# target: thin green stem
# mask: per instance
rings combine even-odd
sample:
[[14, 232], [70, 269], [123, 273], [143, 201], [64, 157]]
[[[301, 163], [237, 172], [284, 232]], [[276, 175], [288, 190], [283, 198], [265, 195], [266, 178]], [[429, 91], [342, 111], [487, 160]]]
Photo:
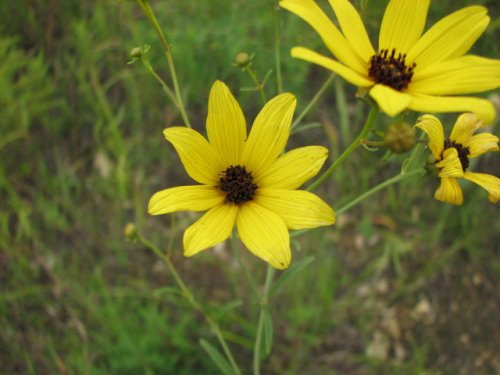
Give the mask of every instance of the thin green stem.
[[260, 375], [260, 369], [261, 359], [260, 355], [261, 351], [265, 314], [268, 308], [269, 300], [268, 301], [269, 293], [271, 288], [275, 270], [272, 266], [268, 265], [265, 282], [264, 289], [261, 296], [260, 305], [260, 310], [254, 349], [253, 365], [254, 375]]
[[320, 185], [328, 178], [332, 175], [333, 171], [350, 155], [357, 147], [361, 145], [363, 140], [365, 139], [372, 127], [375, 119], [378, 113], [378, 108], [376, 105], [372, 105], [366, 121], [359, 135], [354, 141], [335, 161], [326, 171], [309, 186], [306, 190], [311, 191], [315, 189]]
[[333, 73], [328, 78], [323, 84], [315, 95], [311, 100], [306, 106], [303, 111], [299, 114], [292, 124], [291, 127], [292, 130], [296, 127], [313, 107], [326, 90], [333, 80], [337, 74]]
[[278, 94], [283, 92], [283, 87], [282, 78], [280, 49], [281, 41], [281, 33], [279, 11], [280, 7], [276, 4], [274, 4], [275, 9], [274, 10], [273, 18], [274, 24], [274, 44], [275, 60], [276, 78], [277, 90]]
[[156, 32], [159, 38], [166, 57], [169, 68], [172, 81], [174, 88], [176, 100], [176, 105], [186, 126], [192, 128], [183, 102], [173, 59], [170, 46], [167, 41], [163, 33], [153, 10], [150, 5], [148, 0], [136, 0], [138, 4], [152, 25]]
[[260, 94], [262, 100], [264, 104], [267, 102], [267, 98], [264, 90], [264, 86], [262, 82], [260, 82], [256, 74], [251, 65], [252, 64], [248, 64], [245, 68], [245, 71], [248, 73], [255, 85], [255, 87]]
[[424, 174], [426, 170], [422, 169], [418, 169], [410, 172], [402, 173], [391, 178], [377, 185], [354, 199], [350, 202], [340, 208], [335, 210], [336, 214], [341, 214], [350, 209], [362, 201], [379, 191], [389, 186], [411, 177]]
[[242, 374], [231, 352], [231, 351], [224, 338], [221, 330], [218, 324], [203, 308], [195, 299], [192, 293], [186, 285], [177, 271], [169, 256], [164, 253], [156, 246], [138, 233], [137, 236], [138, 241], [151, 250], [163, 261], [169, 270], [182, 293], [183, 296], [192, 307], [201, 314], [202, 314], [217, 338], [221, 346], [235, 373], [235, 374], [240, 375]]
[[174, 93], [170, 88], [156, 72], [151, 65], [148, 60], [147, 60], [142, 57], [140, 59], [147, 71], [159, 82], [162, 87], [162, 88], [167, 95], [177, 108], [179, 109], [179, 105], [176, 97]]
[[238, 247], [236, 235], [234, 231], [231, 235], [231, 247], [234, 255], [237, 260], [238, 263], [243, 270], [246, 277], [253, 291], [256, 296], [259, 296], [259, 294], [257, 286], [255, 281], [248, 270], [248, 269], [243, 263], [240, 256], [240, 252]]

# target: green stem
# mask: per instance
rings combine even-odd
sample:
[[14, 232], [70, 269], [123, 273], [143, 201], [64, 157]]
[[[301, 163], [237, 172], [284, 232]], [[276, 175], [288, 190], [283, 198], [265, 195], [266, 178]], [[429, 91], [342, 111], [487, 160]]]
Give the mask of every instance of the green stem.
[[306, 190], [311, 191], [315, 189], [320, 185], [328, 178], [332, 175], [333, 171], [359, 146], [361, 145], [363, 140], [365, 139], [374, 123], [374, 121], [378, 113], [378, 108], [376, 105], [372, 105], [369, 114], [365, 123], [359, 135], [354, 141], [335, 161], [326, 171], [309, 186]]
[[315, 95], [300, 114], [297, 117], [292, 124], [291, 127], [292, 130], [297, 126], [317, 102], [326, 90], [337, 74], [333, 73], [328, 78], [323, 84]]
[[370, 196], [383, 189], [391, 185], [399, 182], [405, 179], [426, 173], [424, 169], [417, 169], [410, 172], [402, 173], [391, 178], [377, 185], [354, 199], [350, 202], [340, 208], [335, 210], [336, 214], [340, 214], [348, 210]]
[[255, 87], [259, 92], [262, 100], [264, 104], [267, 102], [267, 98], [265, 93], [264, 90], [264, 85], [259, 81], [255, 71], [252, 69], [251, 64], [249, 64], [245, 67], [245, 71], [248, 73], [255, 85]]
[[240, 256], [240, 252], [238, 246], [235, 232], [233, 231], [231, 235], [231, 247], [234, 255], [237, 260], [238, 263], [243, 270], [246, 277], [252, 289], [256, 296], [260, 296], [255, 281], [243, 263]]
[[179, 109], [179, 105], [176, 97], [174, 93], [170, 88], [163, 80], [155, 71], [149, 62], [149, 61], [141, 57], [140, 60], [143, 64], [148, 72], [159, 82], [162, 87], [162, 88], [167, 95], [177, 108]]
[[163, 33], [156, 17], [152, 8], [147, 0], [136, 0], [138, 4], [145, 14], [155, 30], [159, 38], [165, 54], [169, 68], [177, 102], [176, 105], [186, 126], [191, 128], [188, 116], [184, 106], [178, 82], [178, 80], [172, 55], [170, 47]]
[[275, 7], [273, 20], [274, 22], [274, 32], [275, 30], [274, 41], [275, 62], [276, 70], [276, 78], [277, 88], [278, 94], [283, 92], [283, 88], [282, 79], [281, 64], [280, 47], [281, 41], [280, 18], [278, 13], [280, 8], [277, 4], [274, 4]]
[[151, 250], [161, 259], [163, 260], [181, 291], [183, 296], [192, 307], [197, 311], [202, 314], [217, 338], [221, 346], [233, 369], [237, 375], [241, 375], [242, 374], [224, 338], [221, 330], [218, 324], [203, 308], [195, 299], [192, 293], [186, 285], [177, 271], [169, 256], [165, 254], [157, 247], [138, 233], [137, 236], [138, 241]]
[[260, 362], [261, 364], [260, 352], [262, 345], [262, 337], [264, 325], [265, 314], [268, 308], [268, 298], [269, 292], [271, 288], [274, 274], [275, 270], [272, 266], [268, 265], [265, 282], [264, 289], [261, 296], [260, 305], [260, 310], [254, 349], [253, 365], [254, 375], [260, 375]]

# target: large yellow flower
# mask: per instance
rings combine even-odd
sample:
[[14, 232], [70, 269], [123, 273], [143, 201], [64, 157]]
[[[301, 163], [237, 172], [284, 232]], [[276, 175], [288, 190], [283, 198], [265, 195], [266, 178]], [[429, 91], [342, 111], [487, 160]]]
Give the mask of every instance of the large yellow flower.
[[463, 178], [475, 183], [486, 189], [489, 195], [489, 200], [493, 203], [497, 203], [500, 198], [500, 179], [492, 175], [467, 171], [469, 164], [469, 160], [489, 151], [498, 151], [499, 138], [491, 133], [472, 134], [482, 126], [481, 120], [471, 113], [459, 115], [449, 138], [445, 139], [442, 125], [438, 119], [431, 115], [420, 116], [416, 126], [427, 133], [429, 140], [428, 145], [435, 159], [441, 181], [440, 187], [435, 191], [435, 199], [460, 206], [463, 201], [462, 191], [457, 179]]
[[287, 93], [276, 96], [265, 105], [258, 115], [247, 138], [246, 124], [241, 108], [225, 84], [217, 80], [212, 87], [209, 98], [207, 124], [208, 142], [199, 132], [183, 127], [172, 127], [164, 130], [165, 137], [175, 148], [188, 174], [201, 185], [173, 187], [156, 193], [150, 200], [148, 210], [153, 216], [182, 210], [199, 211], [208, 210], [200, 219], [185, 230], [183, 242], [185, 255], [190, 256], [228, 239], [235, 224], [242, 241], [250, 251], [276, 268], [283, 269], [289, 266], [291, 259], [290, 242], [288, 229], [299, 229], [334, 224], [335, 218], [333, 210], [317, 196], [307, 191], [295, 190], [306, 181], [317, 174], [327, 157], [327, 149], [320, 146], [301, 147], [282, 154], [289, 136], [292, 118], [296, 103], [295, 97]]
[[422, 112], [476, 112], [486, 123], [494, 120], [495, 110], [491, 103], [485, 99], [456, 96], [495, 89], [500, 86], [500, 61], [466, 54], [488, 25], [490, 20], [483, 6], [468, 6], [443, 18], [422, 35], [424, 28], [430, 0], [391, 0], [386, 8], [379, 34], [378, 51], [374, 50], [359, 14], [349, 0], [329, 0], [340, 26], [340, 31], [313, 0], [282, 0], [279, 5], [300, 17], [314, 28], [336, 60], [302, 47], [292, 48], [292, 56], [317, 64], [334, 72], [356, 86], [369, 90], [369, 94], [387, 115], [394, 116], [406, 109]]

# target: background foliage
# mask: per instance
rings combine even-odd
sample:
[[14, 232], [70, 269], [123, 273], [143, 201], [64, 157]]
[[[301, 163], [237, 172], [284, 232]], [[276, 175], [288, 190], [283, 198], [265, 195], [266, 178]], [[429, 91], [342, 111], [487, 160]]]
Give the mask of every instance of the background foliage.
[[[155, 256], [123, 239], [123, 227], [131, 220], [160, 245], [171, 239], [177, 248], [174, 260], [197, 295], [218, 316], [241, 363], [250, 365], [254, 327], [249, 285], [241, 280], [230, 252], [223, 245], [189, 260], [181, 256], [181, 229], [194, 220], [192, 214], [176, 214], [178, 225], [169, 231], [171, 216], [147, 218], [145, 206], [151, 194], [162, 188], [188, 182], [177, 157], [160, 135], [163, 128], [182, 121], [155, 81], [138, 64], [126, 65], [130, 48], [150, 43], [149, 59], [163, 77], [169, 77], [156, 36], [133, 1], [21, 0], [0, 2], [0, 198], [0, 374], [214, 374], [218, 372], [199, 346], [200, 337], [216, 344], [200, 316], [191, 312], [178, 295], [170, 290], [171, 277]], [[315, 230], [294, 240], [295, 262], [312, 257], [309, 265], [275, 296], [270, 310], [274, 319], [275, 347], [263, 367], [266, 374], [488, 374], [500, 372], [494, 348], [498, 348], [498, 293], [500, 225], [498, 207], [488, 204], [484, 190], [465, 184], [465, 205], [458, 208], [438, 203], [431, 198], [437, 182], [430, 177], [388, 189], [341, 216], [333, 228]], [[249, 123], [261, 106], [257, 92], [238, 90], [252, 85], [248, 77], [230, 63], [239, 51], [254, 53], [254, 66], [261, 77], [274, 66], [274, 16], [281, 18], [284, 87], [299, 97], [299, 112], [326, 79], [329, 73], [289, 57], [290, 46], [302, 44], [321, 50], [321, 41], [300, 19], [276, 10], [274, 1], [210, 0], [157, 1], [151, 2], [171, 43], [186, 103], [195, 128], [203, 130], [208, 92], [214, 79], [224, 79], [241, 102]], [[354, 100], [354, 90], [337, 79], [303, 123], [317, 125], [292, 137], [292, 145], [321, 144], [331, 147], [332, 158], [349, 143], [364, 121], [366, 106]], [[398, 172], [402, 157], [384, 157], [384, 150], [359, 150], [319, 194], [337, 208], [368, 188]], [[499, 6], [495, 0], [462, 1], [433, 1], [428, 24], [465, 5], [481, 3], [489, 8], [493, 21], [472, 52], [499, 58]], [[363, 14], [374, 36], [386, 2], [371, 0]], [[473, 168], [500, 176], [498, 156], [489, 154]], [[244, 261], [263, 281], [264, 263], [245, 254]], [[376, 128], [382, 133], [391, 120], [382, 116]], [[275, 78], [273, 74], [265, 88], [274, 96]], [[449, 130], [455, 116], [446, 116]]]

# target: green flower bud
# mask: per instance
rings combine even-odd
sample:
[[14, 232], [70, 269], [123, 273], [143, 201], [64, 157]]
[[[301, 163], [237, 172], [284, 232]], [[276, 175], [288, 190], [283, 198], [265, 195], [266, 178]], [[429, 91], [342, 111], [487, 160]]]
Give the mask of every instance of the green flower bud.
[[412, 127], [405, 123], [402, 122], [398, 123], [392, 123], [387, 130], [384, 137], [384, 145], [388, 148], [395, 153], [403, 153], [408, 151], [413, 148], [416, 142], [416, 130]]
[[239, 52], [235, 59], [236, 66], [237, 65], [243, 68], [247, 66], [251, 61], [251, 58], [247, 53], [243, 52]]
[[128, 223], [125, 227], [123, 232], [125, 237], [129, 240], [131, 241], [135, 241], [137, 238], [138, 234], [136, 226], [132, 223]]

